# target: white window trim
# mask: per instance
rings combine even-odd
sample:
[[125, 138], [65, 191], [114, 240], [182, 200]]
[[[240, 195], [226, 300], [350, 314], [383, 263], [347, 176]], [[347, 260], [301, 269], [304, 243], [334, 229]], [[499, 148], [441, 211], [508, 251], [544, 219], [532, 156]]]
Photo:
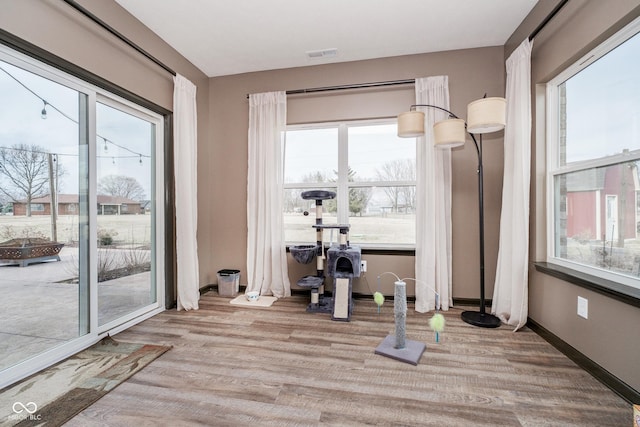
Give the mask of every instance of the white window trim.
[[[636, 279], [632, 277], [572, 261], [568, 261], [555, 256], [555, 226], [556, 222], [555, 213], [555, 193], [554, 182], [556, 176], [578, 171], [611, 165], [618, 163], [631, 161], [640, 160], [640, 149], [599, 159], [577, 162], [562, 166], [559, 165], [559, 135], [558, 86], [610, 52], [617, 47], [640, 32], [640, 17], [636, 19], [604, 42], [582, 57], [547, 83], [545, 92], [546, 120], [546, 205], [547, 220], [546, 227], [547, 238], [546, 253], [546, 262], [596, 276], [635, 288], [640, 288], [640, 278]], [[600, 211], [597, 215], [599, 220]]]

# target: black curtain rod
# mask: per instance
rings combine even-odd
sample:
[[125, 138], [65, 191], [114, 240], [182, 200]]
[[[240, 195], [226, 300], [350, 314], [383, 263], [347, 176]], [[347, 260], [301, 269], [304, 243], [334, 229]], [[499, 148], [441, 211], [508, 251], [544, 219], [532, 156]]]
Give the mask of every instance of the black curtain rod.
[[154, 57], [132, 41], [130, 40], [112, 27], [85, 8], [73, 0], [62, 0], [66, 3], [100, 26], [135, 50], [174, 76], [176, 75], [176, 72]]
[[[332, 86], [311, 88], [291, 90], [286, 91], [286, 95], [303, 94], [321, 92], [344, 90], [368, 88], [390, 86], [413, 84], [415, 83], [415, 79], [407, 79], [405, 80], [401, 80], [377, 82], [345, 85]], [[247, 98], [249, 98], [249, 94], [247, 94]]]
[[528, 38], [531, 42], [536, 36], [555, 16], [568, 2], [570, 0], [563, 0], [558, 3], [555, 7], [537, 27], [533, 31]]

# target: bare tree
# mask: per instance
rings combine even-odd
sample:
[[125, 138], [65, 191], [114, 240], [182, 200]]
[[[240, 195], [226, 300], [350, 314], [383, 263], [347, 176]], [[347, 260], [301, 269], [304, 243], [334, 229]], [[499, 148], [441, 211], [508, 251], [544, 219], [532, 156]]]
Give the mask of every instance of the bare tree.
[[[380, 181], [415, 181], [416, 177], [415, 162], [410, 159], [398, 159], [384, 163], [381, 168], [376, 170], [376, 179]], [[397, 186], [395, 187], [382, 187], [390, 201], [396, 213], [399, 206], [403, 204], [408, 208], [415, 208], [415, 186]]]
[[146, 193], [141, 185], [135, 178], [121, 175], [107, 175], [101, 179], [98, 185], [98, 192], [101, 194], [123, 197], [131, 200], [140, 201], [145, 199]]
[[48, 155], [45, 148], [35, 145], [19, 144], [15, 144], [10, 147], [6, 147], [0, 148], [0, 175], [10, 184], [0, 186], [0, 192], [1, 192], [15, 202], [21, 199], [26, 199], [26, 215], [31, 217], [31, 203], [32, 199], [43, 196], [47, 193], [49, 178]]

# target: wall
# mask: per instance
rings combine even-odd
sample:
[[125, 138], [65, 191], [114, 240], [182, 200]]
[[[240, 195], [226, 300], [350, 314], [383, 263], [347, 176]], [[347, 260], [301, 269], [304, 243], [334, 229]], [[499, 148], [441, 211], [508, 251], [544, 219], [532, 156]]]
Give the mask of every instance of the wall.
[[[462, 117], [466, 117], [466, 104], [486, 94], [490, 96], [504, 96], [504, 64], [502, 47], [445, 52], [259, 72], [212, 78], [210, 82], [210, 114], [208, 118], [212, 149], [204, 182], [208, 191], [200, 196], [208, 199], [212, 207], [210, 235], [199, 235], [199, 243], [213, 246], [205, 273], [201, 279], [210, 283], [216, 283], [216, 271], [223, 268], [238, 268], [246, 278], [246, 200], [248, 104], [246, 95], [250, 93], [405, 79], [438, 75], [449, 75], [451, 110]], [[479, 298], [479, 276], [476, 153], [470, 140], [464, 149], [454, 150], [453, 157], [453, 297], [458, 298]], [[387, 117], [394, 117], [415, 102], [414, 87], [410, 85], [376, 90], [359, 90], [290, 96], [288, 100], [288, 124], [297, 123]], [[502, 132], [485, 138], [485, 183], [487, 294], [491, 296], [495, 277], [502, 182], [503, 157]], [[354, 283], [354, 292], [370, 294], [370, 289], [377, 290], [376, 276], [385, 271], [393, 271], [404, 277], [413, 277], [414, 257], [367, 254], [368, 270], [365, 277]], [[309, 271], [291, 261], [289, 265], [292, 284]], [[392, 295], [393, 280], [388, 279], [382, 291]], [[310, 227], [310, 241], [315, 239]], [[410, 286], [408, 294], [414, 294]]]
[[[640, 309], [536, 271], [534, 266], [530, 263], [529, 284], [529, 317], [542, 326], [636, 390], [640, 390], [640, 370], [638, 366], [638, 344], [640, 340]], [[545, 145], [544, 136], [544, 84], [569, 65], [578, 59], [640, 14], [640, 2], [636, 0], [621, 0], [610, 2], [595, 0], [574, 0], [569, 2], [541, 33], [535, 39], [532, 54], [532, 89], [535, 96], [532, 150], [530, 253], [531, 262], [546, 261]], [[509, 55], [558, 2], [554, 1], [540, 2], [505, 45], [505, 55]], [[578, 318], [577, 313], [577, 296], [589, 299], [589, 320]]]
[[[87, 70], [170, 111], [173, 110], [173, 76], [116, 38], [62, 1], [56, 0], [0, 0], [0, 28]], [[83, 0], [78, 2], [94, 14], [172, 69], [191, 80], [197, 87], [198, 123], [206, 124], [209, 116], [208, 77], [201, 72], [161, 39], [138, 21], [114, 1], [93, 1]], [[199, 181], [205, 184], [210, 177], [204, 172], [209, 168], [206, 159], [210, 158], [209, 127], [203, 124], [198, 128], [199, 152]], [[202, 198], [198, 206], [198, 213], [201, 220], [200, 233], [207, 235], [211, 219], [209, 215], [212, 209], [211, 199]], [[209, 242], [206, 238], [199, 246], [205, 259], [209, 258]]]

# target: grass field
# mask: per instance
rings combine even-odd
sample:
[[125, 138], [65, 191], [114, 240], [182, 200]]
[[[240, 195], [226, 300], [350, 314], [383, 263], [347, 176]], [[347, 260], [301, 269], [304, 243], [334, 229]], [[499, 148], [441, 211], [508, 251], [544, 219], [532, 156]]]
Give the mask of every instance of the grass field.
[[[375, 245], [415, 245], [415, 215], [411, 214], [390, 214], [367, 216], [355, 216], [349, 217], [350, 228], [349, 232], [350, 242], [357, 244], [365, 243]], [[285, 241], [290, 242], [307, 242], [316, 243], [316, 231], [312, 227], [315, 223], [315, 215], [304, 216], [300, 213], [284, 214], [285, 234]], [[339, 238], [339, 230], [333, 230], [333, 240], [331, 230], [325, 230], [324, 235], [325, 242], [337, 242]], [[323, 224], [337, 224], [337, 218], [333, 215], [323, 215]]]
[[[52, 240], [56, 240], [69, 246], [74, 246], [79, 241], [79, 217], [74, 215], [62, 215], [58, 217], [57, 226], [57, 239], [51, 239], [52, 229], [50, 216], [18, 216], [0, 215], [0, 243], [14, 238], [44, 237]], [[151, 238], [151, 215], [101, 215], [97, 217], [98, 237], [108, 236], [112, 237], [112, 245], [118, 247], [149, 246]]]

